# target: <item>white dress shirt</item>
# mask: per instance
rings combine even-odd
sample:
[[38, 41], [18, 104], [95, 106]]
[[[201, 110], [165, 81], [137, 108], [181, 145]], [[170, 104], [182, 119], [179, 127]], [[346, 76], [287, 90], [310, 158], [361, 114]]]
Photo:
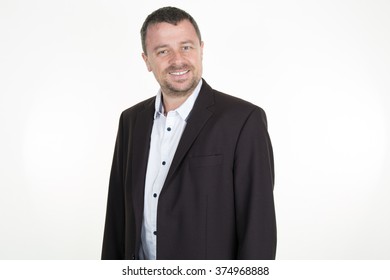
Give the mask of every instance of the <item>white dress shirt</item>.
[[168, 112], [164, 117], [164, 106], [163, 108], [161, 89], [157, 94], [155, 102], [155, 109], [154, 120], [151, 137], [149, 156], [146, 174], [144, 200], [144, 209], [141, 236], [140, 259], [152, 260], [156, 260], [156, 249], [158, 229], [157, 228], [157, 210], [158, 200], [172, 161], [183, 132], [185, 128], [187, 119], [192, 109], [200, 90], [202, 83], [201, 79], [194, 91], [180, 107], [173, 111]]

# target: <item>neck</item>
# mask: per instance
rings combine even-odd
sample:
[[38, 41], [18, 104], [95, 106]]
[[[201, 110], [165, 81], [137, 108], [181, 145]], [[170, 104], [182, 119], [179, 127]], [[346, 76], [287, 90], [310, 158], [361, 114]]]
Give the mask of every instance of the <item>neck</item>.
[[163, 104], [165, 113], [167, 113], [170, 111], [176, 110], [178, 108], [183, 104], [192, 93], [182, 96], [173, 96], [167, 95], [162, 92]]

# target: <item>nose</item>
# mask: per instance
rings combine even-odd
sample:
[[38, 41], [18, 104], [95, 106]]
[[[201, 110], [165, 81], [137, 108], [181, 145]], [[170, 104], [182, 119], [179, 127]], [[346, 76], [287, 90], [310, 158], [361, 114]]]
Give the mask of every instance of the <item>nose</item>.
[[171, 54], [170, 63], [173, 64], [180, 65], [183, 61], [184, 60], [183, 55], [180, 51], [173, 51]]

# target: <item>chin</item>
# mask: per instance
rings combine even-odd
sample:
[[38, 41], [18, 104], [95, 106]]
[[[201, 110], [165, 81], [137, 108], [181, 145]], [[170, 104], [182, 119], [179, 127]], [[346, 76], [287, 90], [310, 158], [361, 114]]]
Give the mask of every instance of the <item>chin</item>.
[[187, 92], [192, 90], [196, 87], [196, 83], [192, 82], [187, 82], [184, 84], [177, 84], [171, 83], [167, 84], [166, 88], [169, 89], [172, 93], [176, 93], [178, 95], [186, 94]]

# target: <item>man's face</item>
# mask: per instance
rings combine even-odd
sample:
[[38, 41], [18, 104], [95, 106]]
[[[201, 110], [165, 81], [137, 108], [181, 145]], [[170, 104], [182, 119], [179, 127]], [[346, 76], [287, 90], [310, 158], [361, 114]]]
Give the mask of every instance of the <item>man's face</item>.
[[147, 67], [148, 71], [152, 71], [156, 79], [160, 85], [163, 93], [170, 96], [185, 96], [192, 93], [200, 80], [202, 75], [202, 64], [203, 42], [200, 42], [193, 25], [187, 20], [179, 21], [176, 25], [163, 22], [149, 26], [147, 30], [146, 40], [146, 55], [144, 52], [142, 55]]

